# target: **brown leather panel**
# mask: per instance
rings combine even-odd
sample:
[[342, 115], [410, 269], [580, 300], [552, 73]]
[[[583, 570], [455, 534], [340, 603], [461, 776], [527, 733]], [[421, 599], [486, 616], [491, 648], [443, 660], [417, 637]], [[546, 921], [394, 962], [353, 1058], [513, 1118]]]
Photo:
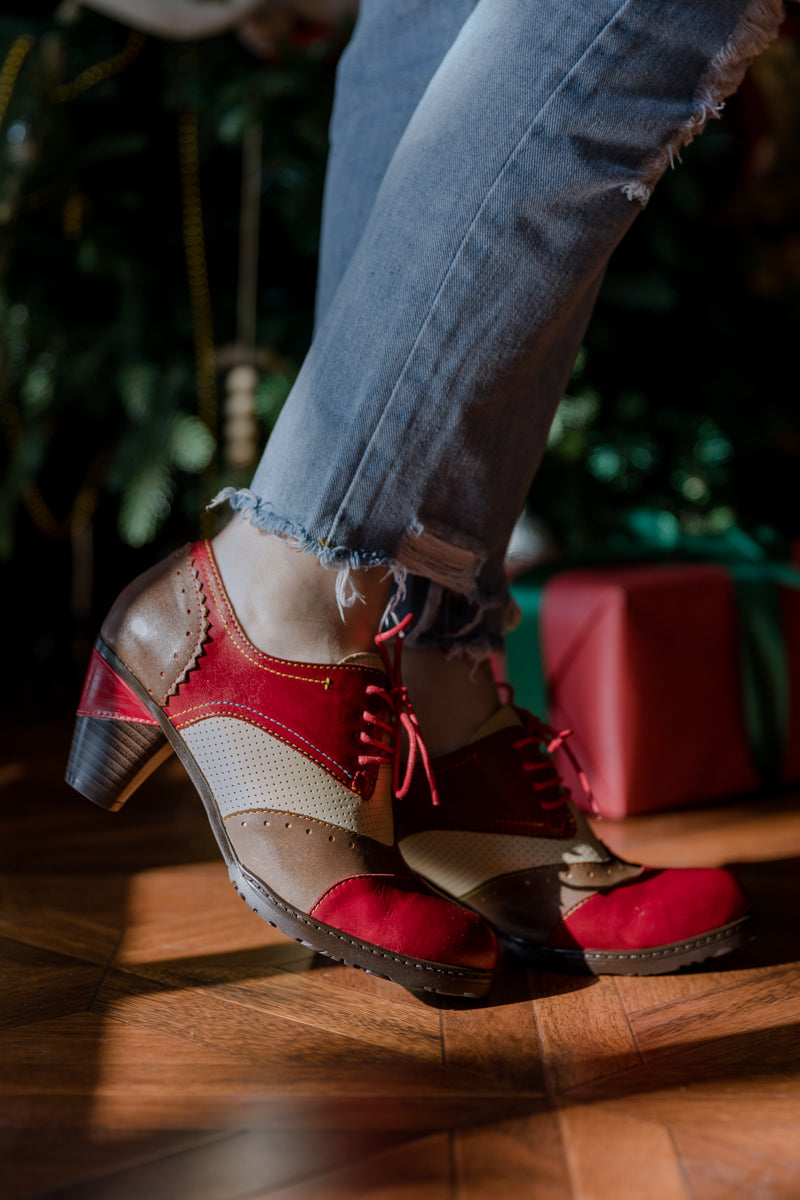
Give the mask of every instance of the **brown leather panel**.
[[197, 574], [185, 549], [176, 552], [135, 579], [118, 597], [101, 629], [101, 637], [130, 669], [159, 704], [163, 704], [196, 661], [207, 630], [207, 613]]
[[535, 868], [497, 877], [471, 892], [459, 898], [507, 933], [525, 940], [546, 942], [559, 921], [575, 906], [606, 887], [612, 887], [639, 876], [645, 868], [611, 857], [607, 863], [583, 863]]
[[344, 878], [361, 874], [395, 874], [408, 877], [411, 873], [395, 847], [388, 847], [370, 839], [329, 824], [302, 816], [263, 810], [236, 814], [225, 820], [225, 828], [240, 862], [283, 900], [307, 913], [326, 890]]
[[545, 943], [565, 912], [588, 893], [574, 890], [560, 882], [558, 867], [543, 867], [499, 877], [459, 898], [509, 935], [532, 941]]

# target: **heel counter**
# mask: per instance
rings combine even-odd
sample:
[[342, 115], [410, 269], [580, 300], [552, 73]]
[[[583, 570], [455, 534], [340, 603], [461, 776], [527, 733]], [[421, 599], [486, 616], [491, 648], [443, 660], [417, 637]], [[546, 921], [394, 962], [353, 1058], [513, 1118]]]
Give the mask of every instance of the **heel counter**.
[[101, 629], [101, 638], [133, 673], [159, 705], [163, 705], [194, 664], [200, 652], [208, 627], [208, 613], [198, 573], [195, 567], [191, 547], [187, 546], [171, 555], [135, 579], [120, 595], [112, 607]]

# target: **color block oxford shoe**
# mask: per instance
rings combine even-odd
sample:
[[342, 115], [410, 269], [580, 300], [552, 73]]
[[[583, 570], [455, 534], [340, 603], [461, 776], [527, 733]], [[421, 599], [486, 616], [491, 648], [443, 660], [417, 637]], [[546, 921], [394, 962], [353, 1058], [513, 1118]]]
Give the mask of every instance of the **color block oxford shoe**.
[[554, 766], [551, 754], [565, 739], [526, 711], [507, 705], [485, 723], [467, 747], [432, 761], [439, 801], [433, 808], [419, 778], [396, 810], [398, 842], [405, 860], [415, 871], [486, 918], [512, 950], [547, 968], [621, 974], [661, 974], [732, 950], [749, 937], [748, 905], [735, 878], [723, 869], [649, 869], [622, 861], [597, 839], [584, 816], [575, 807]]
[[172, 749], [179, 756], [201, 797], [236, 891], [259, 916], [313, 949], [410, 987], [461, 996], [483, 996], [491, 986], [497, 953], [496, 937], [478, 913], [447, 898], [408, 868], [396, 848], [392, 794], [405, 791], [411, 779], [399, 780], [399, 729], [404, 726], [413, 751], [425, 752], [399, 674], [399, 639], [393, 660], [386, 647], [397, 631], [377, 635], [377, 654], [359, 655], [328, 665], [281, 660], [259, 651], [244, 634], [225, 591], [210, 544], [203, 541], [178, 552], [137, 579], [120, 596], [101, 629], [81, 697], [66, 778], [70, 785], [102, 807], [118, 809]]

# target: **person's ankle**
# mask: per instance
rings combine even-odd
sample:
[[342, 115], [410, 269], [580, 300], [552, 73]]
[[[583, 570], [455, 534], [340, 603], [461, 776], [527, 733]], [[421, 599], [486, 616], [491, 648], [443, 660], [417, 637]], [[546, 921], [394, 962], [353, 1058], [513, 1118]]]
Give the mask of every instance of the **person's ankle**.
[[501, 707], [490, 665], [487, 661], [476, 663], [467, 656], [448, 658], [440, 651], [433, 648], [408, 649], [403, 652], [403, 674], [429, 753], [436, 758], [467, 745], [483, 724]]
[[326, 567], [314, 556], [299, 549], [283, 538], [262, 532], [241, 517], [235, 517], [212, 541], [222, 579], [243, 630], [256, 647], [271, 655], [295, 661], [335, 662], [354, 654], [374, 652], [374, 639], [387, 601], [391, 582], [378, 570], [352, 570], [350, 582], [362, 598], [341, 610], [336, 597], [337, 569]]

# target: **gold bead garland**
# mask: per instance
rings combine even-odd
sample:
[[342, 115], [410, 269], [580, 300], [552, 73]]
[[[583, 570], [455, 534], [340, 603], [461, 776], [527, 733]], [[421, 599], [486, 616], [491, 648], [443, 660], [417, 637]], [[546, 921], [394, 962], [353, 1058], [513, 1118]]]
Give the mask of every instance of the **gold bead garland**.
[[198, 117], [196, 110], [187, 108], [180, 113], [178, 127], [178, 148], [182, 206], [183, 238], [193, 326], [195, 357], [195, 374], [198, 397], [198, 414], [216, 440], [217, 422], [217, 390], [214, 333], [206, 257], [199, 173]]
[[64, 103], [74, 99], [91, 88], [122, 71], [138, 57], [147, 39], [146, 35], [134, 30], [129, 35], [123, 48], [120, 52], [84, 70], [71, 82], [60, 85], [54, 89], [53, 100], [57, 103]]
[[4, 118], [15, 87], [18, 76], [25, 59], [35, 43], [35, 39], [28, 33], [17, 38], [12, 45], [0, 70], [0, 126]]

